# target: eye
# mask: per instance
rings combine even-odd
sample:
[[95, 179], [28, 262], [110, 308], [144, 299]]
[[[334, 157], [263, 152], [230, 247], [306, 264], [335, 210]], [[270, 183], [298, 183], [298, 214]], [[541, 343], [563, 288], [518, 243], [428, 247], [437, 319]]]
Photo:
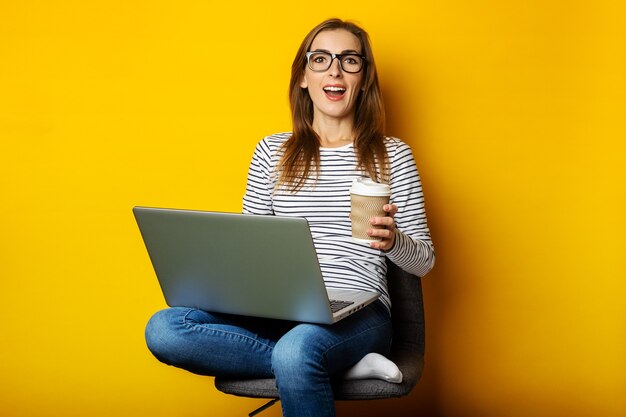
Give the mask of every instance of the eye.
[[317, 54], [312, 56], [312, 61], [316, 63], [323, 63], [327, 61], [327, 57], [323, 55]]
[[356, 55], [347, 55], [342, 58], [342, 64], [353, 67], [357, 67], [361, 65], [362, 64], [362, 60], [360, 56]]

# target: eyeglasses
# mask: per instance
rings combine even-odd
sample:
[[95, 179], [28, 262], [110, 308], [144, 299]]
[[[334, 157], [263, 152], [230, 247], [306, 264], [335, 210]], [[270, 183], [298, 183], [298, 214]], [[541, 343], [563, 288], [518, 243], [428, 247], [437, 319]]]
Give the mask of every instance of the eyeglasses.
[[338, 59], [340, 67], [342, 70], [348, 73], [357, 73], [361, 71], [366, 61], [365, 57], [355, 53], [336, 54], [320, 51], [308, 51], [306, 55], [308, 66], [312, 71], [321, 72], [328, 70], [331, 66], [334, 59]]

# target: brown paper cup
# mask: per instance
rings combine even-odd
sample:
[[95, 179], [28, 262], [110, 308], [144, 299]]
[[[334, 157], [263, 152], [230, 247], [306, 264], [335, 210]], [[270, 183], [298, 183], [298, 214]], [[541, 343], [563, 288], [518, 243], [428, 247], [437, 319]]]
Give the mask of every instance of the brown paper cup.
[[373, 228], [383, 229], [385, 226], [377, 226], [371, 225], [370, 221], [372, 217], [383, 217], [388, 215], [382, 207], [390, 202], [390, 196], [368, 196], [356, 194], [351, 194], [351, 211], [350, 216], [352, 224], [352, 236], [355, 241], [367, 243], [382, 240], [379, 238], [373, 238], [368, 235], [366, 230]]

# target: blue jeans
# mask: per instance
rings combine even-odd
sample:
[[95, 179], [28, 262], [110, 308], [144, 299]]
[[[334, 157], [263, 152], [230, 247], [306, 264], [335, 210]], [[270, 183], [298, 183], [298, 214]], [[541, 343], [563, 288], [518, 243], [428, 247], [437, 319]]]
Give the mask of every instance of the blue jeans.
[[148, 347], [158, 360], [197, 374], [213, 376], [256, 378], [276, 378], [278, 390], [284, 417], [299, 417], [308, 416], [325, 417], [335, 416], [331, 377], [342, 373], [371, 351], [387, 355], [391, 343], [392, 329], [389, 314], [382, 302], [376, 301], [365, 308], [333, 325], [321, 325], [211, 313], [196, 309], [176, 307], [157, 312], [150, 320], [146, 328], [146, 339]]

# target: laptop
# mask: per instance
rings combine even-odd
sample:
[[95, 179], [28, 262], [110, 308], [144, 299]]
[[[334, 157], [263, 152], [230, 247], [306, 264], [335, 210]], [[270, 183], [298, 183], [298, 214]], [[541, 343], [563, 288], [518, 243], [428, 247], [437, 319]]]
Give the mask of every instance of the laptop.
[[359, 310], [379, 297], [378, 292], [326, 289], [324, 283], [307, 220], [302, 218], [141, 207], [134, 207], [133, 211], [166, 302], [170, 306], [192, 307], [214, 312], [323, 324], [332, 324]]

